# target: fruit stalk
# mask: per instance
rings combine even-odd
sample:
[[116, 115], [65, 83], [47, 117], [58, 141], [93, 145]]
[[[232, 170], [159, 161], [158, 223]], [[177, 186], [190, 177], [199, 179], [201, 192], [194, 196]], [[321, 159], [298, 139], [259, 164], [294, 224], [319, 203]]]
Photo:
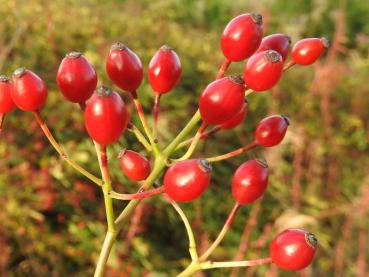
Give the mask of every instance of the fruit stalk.
[[3, 124], [5, 119], [5, 115], [7, 114], [3, 113], [0, 113], [0, 133], [1, 135]]
[[159, 110], [159, 106], [161, 95], [160, 93], [156, 93], [155, 96], [153, 110], [153, 136], [155, 141], [157, 141], [157, 135], [158, 137], [157, 130], [158, 122]]
[[[201, 133], [200, 140], [202, 139], [206, 139], [213, 135], [214, 134], [221, 130], [220, 126], [215, 126], [210, 130], [206, 132]], [[176, 150], [180, 149], [186, 146], [191, 143], [196, 138], [194, 137], [189, 139], [185, 141], [184, 141], [177, 146]]]
[[148, 126], [142, 106], [138, 98], [136, 91], [132, 91], [134, 92], [131, 92], [136, 109], [142, 125], [144, 129], [146, 136], [147, 136], [152, 147], [155, 155], [159, 155], [160, 151], [157, 144], [154, 140], [153, 135], [152, 135]]
[[60, 145], [59, 144], [55, 139], [47, 126], [47, 125], [38, 111], [33, 112], [37, 122], [46, 136], [50, 143], [62, 158], [77, 171], [79, 172], [86, 177], [96, 184], [100, 186], [104, 185], [103, 184], [102, 180], [92, 174], [80, 166], [74, 161], [70, 159], [66, 153], [62, 150]]
[[255, 141], [251, 143], [250, 143], [243, 147], [237, 149], [231, 152], [221, 155], [208, 158], [207, 157], [208, 162], [216, 162], [231, 158], [235, 156], [239, 155], [258, 146], [258, 145]]
[[147, 141], [145, 137], [141, 132], [134, 124], [130, 122], [128, 125], [127, 129], [128, 131], [133, 133], [136, 137], [139, 142], [143, 145], [148, 152], [150, 152], [152, 151], [152, 147], [148, 141]]
[[226, 234], [230, 228], [233, 221], [238, 210], [239, 210], [240, 206], [238, 203], [236, 203], [233, 208], [228, 217], [223, 227], [218, 236], [211, 246], [209, 247], [205, 253], [201, 255], [199, 260], [201, 261], [205, 261], [213, 252], [216, 248], [221, 242], [224, 238]]
[[109, 196], [114, 199], [125, 200], [142, 199], [154, 196], [160, 194], [162, 194], [164, 191], [164, 187], [162, 186], [157, 188], [145, 191], [141, 191], [141, 189], [139, 192], [131, 194], [123, 194], [112, 191], [109, 192]]
[[216, 80], [217, 79], [223, 78], [225, 73], [228, 69], [231, 63], [231, 61], [226, 58], [220, 68], [216, 76]]

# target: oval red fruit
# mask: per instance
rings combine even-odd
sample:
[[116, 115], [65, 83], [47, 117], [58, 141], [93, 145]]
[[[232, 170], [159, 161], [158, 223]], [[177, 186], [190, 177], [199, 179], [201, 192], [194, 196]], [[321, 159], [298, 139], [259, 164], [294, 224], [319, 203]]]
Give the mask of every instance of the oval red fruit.
[[158, 50], [152, 58], [149, 64], [148, 71], [148, 76], [149, 82], [154, 92], [159, 94], [163, 94], [168, 92], [173, 89], [180, 79], [182, 70], [180, 60], [178, 56], [175, 51], [170, 46], [164, 45]]
[[12, 83], [8, 77], [4, 75], [1, 75], [0, 78], [0, 114], [3, 114], [11, 112], [15, 107], [15, 105], [11, 96], [12, 87]]
[[11, 94], [13, 100], [16, 106], [22, 110], [31, 112], [36, 111], [44, 105], [47, 98], [47, 88], [43, 80], [37, 75], [33, 72], [24, 68], [19, 68], [14, 71], [13, 76], [13, 88]]
[[249, 57], [256, 51], [260, 44], [262, 37], [262, 16], [259, 14], [243, 14], [238, 16], [234, 18], [228, 23], [223, 32], [221, 39], [221, 48], [225, 57], [230, 61], [241, 61]]
[[121, 89], [125, 91], [132, 92], [136, 91], [140, 85], [143, 79], [143, 69], [141, 61], [137, 54], [130, 49], [122, 43], [115, 43], [111, 48], [107, 61], [106, 66], [106, 70], [111, 81]]
[[302, 229], [287, 229], [275, 237], [271, 243], [270, 248], [270, 256], [273, 263], [282, 268], [288, 270], [300, 270], [310, 265], [312, 261], [315, 254], [318, 242], [314, 234], [308, 232]]
[[202, 118], [207, 124], [212, 124], [216, 125], [224, 123], [229, 120], [237, 114], [242, 108], [244, 104], [244, 93], [245, 89], [243, 81], [241, 77], [237, 76], [232, 76], [230, 77], [225, 77], [217, 80], [211, 83], [207, 86], [203, 92], [200, 97], [199, 103], [199, 107]]
[[181, 202], [189, 202], [194, 200], [203, 194], [207, 187], [210, 181], [212, 168], [210, 164], [206, 160], [200, 159], [192, 159], [178, 162], [168, 169], [164, 177], [164, 187], [166, 192], [173, 200]]
[[140, 181], [145, 180], [150, 173], [151, 170], [149, 161], [143, 156], [140, 154], [134, 151], [130, 150], [124, 150], [120, 153], [119, 158], [121, 167], [126, 176], [130, 179], [136, 181]]
[[247, 102], [245, 102], [243, 106], [239, 112], [230, 119], [224, 123], [218, 126], [222, 129], [232, 129], [236, 127], [241, 124], [244, 120], [246, 116], [247, 112]]
[[257, 199], [262, 196], [267, 186], [269, 173], [268, 172], [268, 166], [265, 161], [257, 160], [249, 160], [238, 167], [232, 178], [232, 194], [234, 199], [241, 205], [249, 204]]
[[262, 51], [270, 50], [274, 50], [281, 54], [283, 61], [285, 61], [287, 57], [289, 49], [291, 43], [291, 39], [290, 36], [283, 34], [273, 34], [263, 38], [259, 47], [255, 53], [264, 52]]
[[269, 147], [274, 146], [280, 143], [283, 139], [286, 133], [287, 129], [289, 125], [289, 120], [286, 116], [274, 115], [265, 118], [260, 121], [256, 129], [255, 134], [255, 138], [258, 145], [265, 147]]
[[277, 52], [273, 50], [266, 50], [268, 51], [261, 52], [251, 56], [246, 65], [244, 71], [244, 80], [248, 88], [249, 88], [255, 91], [262, 91], [270, 89], [275, 85], [276, 85], [282, 75], [283, 71], [283, 60], [281, 55]]
[[83, 103], [90, 98], [96, 88], [97, 82], [97, 75], [95, 70], [86, 58], [85, 56], [78, 52], [69, 52], [62, 61], [58, 69], [57, 76], [57, 84], [64, 97], [68, 100], [74, 103]]
[[100, 144], [104, 145], [113, 143], [117, 141], [126, 128], [129, 120], [128, 112], [124, 103], [119, 94], [106, 87], [99, 87], [87, 103], [84, 113], [84, 120], [87, 131], [92, 139]]
[[325, 38], [305, 38], [307, 39], [298, 40], [293, 47], [291, 52], [292, 60], [296, 63], [300, 65], [309, 65], [315, 62], [324, 52], [329, 46], [329, 41]]

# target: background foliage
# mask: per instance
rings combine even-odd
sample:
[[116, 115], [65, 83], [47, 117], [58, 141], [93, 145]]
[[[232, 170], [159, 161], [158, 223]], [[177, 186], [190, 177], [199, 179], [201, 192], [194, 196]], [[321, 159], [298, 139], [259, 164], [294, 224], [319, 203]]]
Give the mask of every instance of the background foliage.
[[[230, 177], [237, 166], [245, 159], [264, 156], [271, 166], [271, 177], [268, 190], [262, 201], [242, 209], [226, 239], [214, 255], [214, 260], [230, 260], [234, 258], [254, 258], [266, 256], [269, 242], [278, 231], [287, 227], [306, 227], [319, 237], [320, 247], [313, 265], [300, 273], [291, 273], [269, 266], [239, 271], [240, 276], [345, 276], [368, 276], [369, 194], [369, 89], [367, 83], [369, 72], [369, 26], [367, 19], [369, 5], [368, 1], [304, 0], [287, 1], [267, 0], [252, 1], [192, 0], [105, 0], [54, 0], [0, 0], [0, 73], [10, 75], [16, 67], [25, 66], [35, 71], [46, 80], [49, 88], [48, 102], [42, 112], [56, 136], [73, 158], [97, 174], [98, 168], [92, 145], [86, 135], [79, 107], [66, 102], [56, 88], [55, 79], [56, 70], [64, 54], [72, 50], [83, 51], [99, 72], [99, 83], [111, 85], [104, 70], [106, 56], [112, 42], [122, 41], [139, 54], [145, 66], [161, 44], [169, 44], [177, 49], [184, 69], [182, 80], [176, 90], [162, 98], [160, 126], [162, 142], [169, 141], [196, 109], [199, 92], [212, 80], [222, 60], [219, 39], [225, 25], [234, 15], [250, 11], [258, 11], [264, 15], [264, 34], [282, 32], [291, 35], [293, 43], [302, 37], [327, 36], [333, 43], [326, 57], [311, 67], [296, 67], [289, 71], [277, 87], [271, 91], [252, 95], [249, 99], [249, 114], [244, 124], [233, 132], [222, 132], [200, 146], [196, 155], [200, 157], [224, 153], [250, 141], [257, 122], [265, 116], [276, 113], [287, 115], [292, 123], [283, 144], [275, 148], [253, 151], [236, 159], [216, 164], [211, 187], [202, 198], [191, 204], [182, 205], [194, 225], [199, 244], [203, 250], [217, 234], [233, 204], [230, 194]], [[104, 209], [100, 191], [62, 162], [48, 144], [31, 115], [17, 110], [8, 116], [0, 141], [0, 250], [0, 276], [91, 276], [105, 230]], [[110, 263], [108, 276], [172, 276], [189, 262], [186, 235], [176, 214], [159, 196], [142, 203], [121, 235]], [[126, 147], [142, 151], [131, 134], [127, 133], [118, 144], [110, 148], [110, 161], [116, 191], [133, 192], [138, 186], [126, 180], [119, 168], [116, 157], [120, 149]], [[149, 113], [153, 95], [146, 81], [138, 92]], [[205, 276], [237, 276], [237, 272], [223, 269], [206, 272]], [[231, 66], [231, 72], [242, 72], [243, 63]], [[122, 203], [117, 203], [116, 210], [124, 208]], [[132, 108], [130, 98], [124, 96]]]

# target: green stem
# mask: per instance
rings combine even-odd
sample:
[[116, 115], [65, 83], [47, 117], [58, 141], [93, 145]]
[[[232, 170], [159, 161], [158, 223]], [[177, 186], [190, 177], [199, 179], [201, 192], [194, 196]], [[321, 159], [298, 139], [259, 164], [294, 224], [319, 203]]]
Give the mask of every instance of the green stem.
[[148, 152], [150, 152], [152, 151], [152, 147], [148, 141], [147, 141], [145, 137], [141, 132], [134, 124], [130, 123], [128, 128], [126, 129], [129, 131], [133, 133], [141, 144], [143, 145]]
[[191, 157], [201, 139], [201, 136], [204, 130], [206, 129], [207, 125], [205, 122], [203, 122], [196, 133], [196, 134], [190, 145], [190, 146], [186, 152], [181, 158], [173, 160], [176, 161], [180, 161], [185, 160]]
[[190, 224], [185, 214], [178, 204], [172, 199], [167, 195], [165, 193], [165, 198], [168, 199], [168, 200], [180, 216], [185, 226], [187, 233], [189, 241], [189, 251], [192, 261], [196, 261], [198, 260], [198, 256], [196, 246], [196, 241]]
[[138, 98], [136, 91], [132, 91], [134, 92], [131, 92], [135, 106], [145, 132], [145, 133], [149, 140], [151, 145], [153, 148], [155, 156], [161, 155], [160, 154], [160, 150], [158, 146], [156, 141], [155, 141], [151, 132], [148, 126], [142, 106]]
[[110, 252], [113, 246], [116, 239], [117, 233], [115, 232], [110, 232], [108, 231], [104, 240], [104, 241], [95, 270], [94, 277], [103, 277], [106, 267]]
[[197, 124], [201, 119], [201, 115], [198, 109], [191, 119], [183, 129], [171, 143], [167, 146], [163, 152], [163, 154], [167, 156], [167, 157], [171, 155], [179, 144], [183, 141], [188, 134], [194, 129]]
[[71, 166], [77, 171], [89, 179], [93, 182], [100, 186], [104, 185], [103, 184], [102, 180], [92, 174], [83, 168], [74, 161], [70, 159], [66, 153], [62, 150], [60, 145], [59, 144], [53, 136], [39, 112], [40, 111], [36, 111], [34, 112], [33, 112], [38, 124], [41, 128], [50, 143], [62, 158]]
[[[213, 135], [214, 134], [221, 130], [220, 126], [219, 125], [212, 128], [212, 129], [206, 132], [201, 134], [200, 139], [206, 139]], [[176, 148], [176, 150], [180, 149], [192, 143], [192, 141], [196, 138], [194, 137], [191, 138], [186, 140], [180, 143]]]
[[141, 189], [139, 192], [130, 194], [126, 194], [118, 193], [114, 191], [110, 191], [109, 194], [110, 197], [114, 199], [123, 200], [143, 199], [146, 198], [151, 197], [156, 195], [161, 194], [164, 192], [164, 187], [162, 186], [157, 188], [145, 191], [141, 191]]
[[102, 187], [105, 205], [107, 221], [108, 225], [108, 231], [114, 233], [116, 232], [116, 228], [114, 220], [115, 219], [112, 198], [108, 195], [111, 190], [111, 180], [109, 171], [108, 167], [108, 163], [106, 147], [105, 145], [98, 145], [99, 152], [97, 154], [100, 156], [99, 163], [102, 175], [104, 182], [103, 187]]
[[233, 221], [235, 217], [235, 215], [240, 207], [241, 206], [237, 203], [236, 203], [233, 208], [228, 217], [221, 231], [216, 239], [213, 243], [203, 255], [202, 254], [199, 260], [201, 261], [205, 261], [213, 252], [221, 242], [224, 238], [226, 234], [230, 228]]

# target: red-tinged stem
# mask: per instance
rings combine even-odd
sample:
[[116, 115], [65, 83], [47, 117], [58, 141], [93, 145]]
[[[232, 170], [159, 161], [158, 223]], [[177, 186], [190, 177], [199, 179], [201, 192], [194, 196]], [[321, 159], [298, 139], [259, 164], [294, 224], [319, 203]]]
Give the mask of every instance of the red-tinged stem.
[[220, 78], [224, 77], [225, 72], [227, 71], [231, 63], [232, 62], [227, 59], [225, 59], [223, 63], [219, 69], [219, 70], [216, 76], [216, 79], [220, 79]]
[[161, 194], [164, 192], [164, 186], [162, 186], [160, 187], [145, 191], [140, 191], [136, 193], [130, 194], [123, 194], [112, 191], [109, 192], [109, 196], [114, 199], [125, 200], [143, 199], [146, 198], [151, 197], [156, 195]]
[[153, 148], [154, 152], [156, 156], [160, 154], [160, 151], [157, 144], [154, 140], [153, 136], [151, 133], [147, 122], [145, 116], [142, 106], [138, 98], [136, 91], [132, 91], [134, 92], [131, 92], [136, 109], [142, 125], [146, 135], [148, 137], [149, 141]]
[[291, 60], [284, 66], [283, 71], [286, 71], [290, 68], [296, 64], [293, 60]]
[[239, 210], [240, 206], [238, 203], [236, 203], [233, 208], [228, 217], [221, 231], [216, 239], [213, 243], [207, 250], [204, 254], [200, 256], [199, 261], [205, 261], [213, 252], [218, 246], [224, 238], [230, 228], [233, 221], [238, 210]]
[[160, 93], [155, 93], [155, 96], [153, 110], [153, 120], [154, 118], [153, 134], [154, 140], [157, 141], [157, 132], [158, 122], [159, 110], [159, 106], [161, 95]]
[[102, 187], [103, 183], [98, 177], [97, 177], [92, 174], [83, 168], [74, 161], [70, 159], [66, 153], [62, 150], [60, 145], [59, 144], [53, 136], [39, 112], [40, 111], [38, 111], [33, 112], [33, 113], [39, 125], [50, 143], [62, 158], [76, 170], [89, 179], [93, 182]]
[[[209, 138], [211, 136], [221, 130], [220, 126], [215, 126], [210, 130], [206, 132], [201, 133], [200, 138], [200, 140]], [[176, 150], [180, 149], [186, 146], [192, 142], [195, 138], [196, 137], [193, 137], [181, 143], [177, 146]]]
[[80, 107], [82, 111], [84, 111], [86, 107], [86, 102], [83, 101], [83, 102], [78, 103], [78, 104]]
[[6, 114], [4, 113], [0, 113], [0, 133], [1, 135], [3, 125], [5, 118]]
[[216, 162], [231, 158], [235, 156], [239, 155], [258, 146], [258, 143], [254, 141], [255, 142], [250, 143], [247, 145], [243, 147], [237, 149], [231, 152], [218, 156], [207, 158], [205, 159], [209, 162]]

